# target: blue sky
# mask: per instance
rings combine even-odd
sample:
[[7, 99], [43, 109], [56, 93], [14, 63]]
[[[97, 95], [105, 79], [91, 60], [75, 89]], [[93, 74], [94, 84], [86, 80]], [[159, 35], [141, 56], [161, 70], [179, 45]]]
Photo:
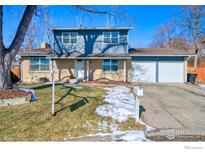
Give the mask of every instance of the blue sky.
[[[144, 47], [148, 46], [151, 42], [152, 36], [154, 31], [159, 25], [173, 17], [173, 15], [177, 13], [179, 6], [120, 6], [128, 17], [133, 19], [137, 23], [131, 24], [123, 21], [127, 21], [126, 19], [115, 21], [113, 18], [112, 22], [112, 26], [132, 26], [135, 28], [129, 32], [129, 41], [131, 47]], [[85, 13], [79, 10], [72, 6], [49, 6], [48, 8], [51, 15], [52, 27], [79, 27], [81, 19]], [[19, 22], [19, 17], [23, 12], [25, 6], [4, 6], [4, 26], [3, 24], [4, 32], [4, 39], [5, 45], [9, 45], [14, 35]], [[84, 15], [83, 26], [86, 27], [105, 27], [107, 22], [107, 15], [89, 15]], [[109, 6], [95, 6], [96, 10], [97, 9], [103, 10]], [[120, 17], [125, 18], [124, 14], [119, 16]], [[43, 38], [43, 32], [42, 34], [42, 40]]]

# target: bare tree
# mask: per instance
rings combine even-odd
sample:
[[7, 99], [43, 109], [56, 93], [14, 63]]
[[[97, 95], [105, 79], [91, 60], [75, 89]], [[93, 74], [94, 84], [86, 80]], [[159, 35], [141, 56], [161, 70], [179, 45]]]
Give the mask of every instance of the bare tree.
[[150, 46], [152, 47], [167, 48], [171, 48], [183, 50], [189, 50], [187, 49], [191, 48], [191, 43], [187, 40], [185, 35], [177, 28], [174, 20], [171, 20], [161, 25], [156, 29], [154, 33], [152, 42]]
[[172, 26], [171, 22], [167, 22], [163, 24], [158, 27], [155, 31], [153, 36], [153, 40], [151, 46], [155, 47], [166, 48], [170, 48], [170, 42], [175, 36], [176, 35], [175, 32], [174, 28]]
[[51, 45], [52, 43], [52, 33], [50, 29], [52, 26], [50, 19], [50, 15], [47, 6], [38, 6], [35, 12], [35, 16], [33, 16], [32, 20], [26, 34], [23, 44], [24, 47], [29, 49], [36, 48], [40, 48], [41, 46], [41, 42], [45, 41]]
[[197, 61], [198, 53], [200, 53], [200, 49], [199, 42], [200, 37], [204, 36], [205, 34], [205, 30], [204, 26], [205, 22], [205, 6], [200, 6], [195, 5], [191, 6], [181, 6], [181, 9], [179, 13], [178, 13], [176, 17], [177, 23], [181, 28], [183, 31], [187, 33], [191, 41], [193, 42], [196, 56], [195, 55], [194, 66], [197, 67]]
[[40, 48], [40, 38], [38, 36], [40, 29], [39, 29], [37, 24], [33, 21], [31, 21], [30, 25], [27, 31], [23, 44], [24, 47], [30, 49], [30, 50], [36, 47], [39, 48]]
[[53, 44], [52, 33], [51, 28], [54, 27], [54, 23], [52, 22], [51, 17], [50, 10], [49, 12], [48, 6], [39, 6], [37, 10], [37, 14], [39, 14], [35, 17], [37, 17], [41, 26], [41, 32], [45, 34], [45, 36], [42, 41], [45, 41], [51, 45]]
[[[100, 10], [99, 6], [81, 6], [75, 5], [76, 9], [79, 11], [84, 12], [84, 14], [82, 14], [82, 20], [80, 24], [82, 27], [83, 21], [87, 16], [89, 19], [89, 21], [93, 22], [97, 20], [96, 16], [94, 15], [100, 15], [105, 17], [106, 26], [109, 27], [115, 26], [119, 24], [120, 23], [126, 23], [126, 25], [133, 26], [137, 24], [136, 20], [129, 15], [121, 6], [113, 5], [106, 7]], [[92, 16], [93, 15], [96, 17], [92, 18]], [[80, 12], [76, 13], [79, 14], [79, 13]]]
[[25, 10], [22, 17], [15, 35], [13, 40], [8, 48], [5, 48], [3, 41], [3, 6], [0, 6], [0, 89], [6, 89], [12, 86], [11, 85], [10, 71], [12, 62], [17, 54], [22, 44], [27, 30], [31, 21], [33, 15], [36, 9], [36, 6], [26, 6]]

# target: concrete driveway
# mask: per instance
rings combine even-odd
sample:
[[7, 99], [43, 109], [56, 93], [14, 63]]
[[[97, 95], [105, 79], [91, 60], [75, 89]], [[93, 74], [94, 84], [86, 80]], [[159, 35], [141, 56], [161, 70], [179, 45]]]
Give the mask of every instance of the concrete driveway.
[[195, 86], [184, 84], [142, 84], [140, 85], [144, 90], [144, 96], [140, 98], [141, 104], [144, 108], [143, 117], [145, 122], [154, 127], [160, 129], [165, 128], [182, 128], [205, 129], [205, 88], [202, 88]]

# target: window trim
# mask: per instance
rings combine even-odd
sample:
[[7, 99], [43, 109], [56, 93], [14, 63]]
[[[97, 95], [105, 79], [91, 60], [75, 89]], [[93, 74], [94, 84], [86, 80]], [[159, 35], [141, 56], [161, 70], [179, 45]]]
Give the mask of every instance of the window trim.
[[[120, 36], [118, 31], [106, 31], [102, 33], [102, 43], [105, 44], [119, 44], [119, 43], [120, 39], [119, 41], [120, 37], [118, 36]], [[108, 32], [109, 33], [117, 33], [117, 39], [118, 39], [117, 43], [109, 42], [110, 43], [104, 42], [104, 40], [105, 36], [104, 38], [105, 34], [103, 34]], [[112, 36], [111, 38], [112, 35], [110, 35], [109, 39], [112, 40]]]
[[[62, 41], [61, 39], [63, 45], [74, 45], [78, 44], [78, 32], [62, 32], [62, 39], [61, 37]], [[71, 43], [71, 40], [69, 43], [65, 43], [63, 42], [64, 36], [65, 33], [69, 33], [67, 34], [72, 33], [76, 33], [77, 34], [76, 37], [76, 43]], [[71, 39], [71, 37], [67, 38], [70, 39]]]
[[[119, 73], [119, 60], [117, 59], [104, 59], [102, 65], [103, 74], [104, 73]], [[117, 71], [112, 71], [111, 67], [112, 65], [111, 64], [112, 60], [117, 60], [117, 67], [118, 67]], [[109, 71], [104, 71], [104, 60], [109, 60], [110, 64], [109, 67], [110, 67]]]
[[[32, 57], [29, 58], [29, 72], [50, 72], [50, 62], [51, 62], [49, 58], [48, 57], [40, 56], [32, 56], [35, 57], [39, 58], [38, 62], [37, 66], [38, 64], [38, 70], [31, 70], [31, 65], [35, 66], [35, 64], [31, 64], [31, 59]], [[48, 65], [46, 64], [41, 64], [41, 60], [40, 59], [42, 58], [48, 58], [49, 61], [48, 66], [48, 70], [43, 70], [39, 69], [41, 68], [41, 65]]]

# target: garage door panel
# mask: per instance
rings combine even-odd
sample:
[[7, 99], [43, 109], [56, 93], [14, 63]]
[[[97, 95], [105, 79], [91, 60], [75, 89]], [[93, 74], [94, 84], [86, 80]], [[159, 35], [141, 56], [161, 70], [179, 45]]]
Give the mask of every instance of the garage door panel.
[[133, 61], [132, 64], [132, 82], [156, 82], [156, 62], [154, 61], [149, 62], [145, 62]]
[[161, 82], [184, 82], [184, 62], [159, 62], [158, 67], [158, 79], [159, 77], [158, 81]]

